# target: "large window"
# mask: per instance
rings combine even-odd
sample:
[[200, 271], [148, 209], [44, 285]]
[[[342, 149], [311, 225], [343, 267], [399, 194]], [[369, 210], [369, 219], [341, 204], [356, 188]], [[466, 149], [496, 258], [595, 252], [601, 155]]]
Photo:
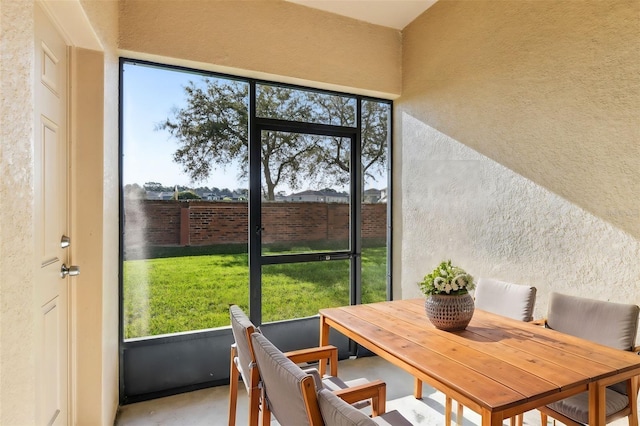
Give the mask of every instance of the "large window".
[[389, 294], [388, 205], [391, 104], [387, 101], [263, 82], [126, 60], [122, 62], [122, 309], [123, 339], [128, 340], [228, 326], [228, 305], [237, 304], [251, 312], [253, 321], [260, 323], [314, 316], [319, 308], [385, 300]]

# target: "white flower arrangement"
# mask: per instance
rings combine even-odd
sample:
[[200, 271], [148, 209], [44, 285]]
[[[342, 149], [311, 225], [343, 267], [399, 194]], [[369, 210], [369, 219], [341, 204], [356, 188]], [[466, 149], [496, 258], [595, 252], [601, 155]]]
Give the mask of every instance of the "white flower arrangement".
[[426, 275], [422, 281], [418, 283], [421, 290], [426, 296], [441, 294], [448, 295], [459, 295], [467, 293], [475, 288], [475, 283], [473, 277], [461, 268], [452, 265], [451, 260], [447, 260], [440, 263], [438, 267], [433, 270], [430, 274]]

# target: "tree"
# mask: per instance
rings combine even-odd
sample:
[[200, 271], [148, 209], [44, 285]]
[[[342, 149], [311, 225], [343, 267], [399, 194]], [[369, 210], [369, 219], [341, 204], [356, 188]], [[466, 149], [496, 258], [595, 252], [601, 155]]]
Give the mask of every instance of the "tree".
[[[386, 171], [388, 130], [390, 105], [374, 101], [364, 100], [362, 104], [361, 115], [361, 151], [362, 181], [363, 187], [366, 180]], [[317, 152], [317, 156], [311, 173], [321, 183], [334, 183], [343, 184], [348, 182], [350, 167], [350, 148], [348, 139], [331, 137], [331, 146]], [[352, 99], [343, 97], [314, 94], [313, 101], [319, 110], [318, 115], [326, 118], [327, 123], [343, 126], [353, 126], [356, 120], [355, 116], [356, 112], [355, 105]]]
[[[179, 146], [174, 155], [174, 159], [195, 182], [208, 178], [213, 168], [218, 167], [223, 169], [229, 164], [234, 162], [240, 166], [239, 179], [246, 179], [248, 172], [248, 84], [239, 81], [216, 79], [204, 79], [200, 85], [191, 81], [185, 88], [186, 106], [174, 109], [171, 116], [157, 126], [168, 131], [177, 141]], [[350, 149], [348, 138], [334, 138], [275, 131], [265, 131], [261, 136], [261, 162], [264, 197], [274, 201], [277, 187], [286, 184], [292, 188], [298, 188], [302, 183], [311, 181], [329, 186], [335, 184], [344, 184], [349, 178]], [[268, 85], [258, 85], [256, 104], [257, 116], [303, 122], [311, 122], [355, 126], [355, 103], [353, 98], [315, 93]], [[386, 151], [388, 112], [380, 110], [389, 106], [374, 102], [363, 102], [363, 124], [377, 126], [381, 129], [363, 129], [363, 174], [367, 174], [386, 161]]]
[[177, 196], [177, 199], [180, 200], [198, 199], [202, 198], [196, 194], [192, 191], [188, 190], [184, 191], [180, 191]]

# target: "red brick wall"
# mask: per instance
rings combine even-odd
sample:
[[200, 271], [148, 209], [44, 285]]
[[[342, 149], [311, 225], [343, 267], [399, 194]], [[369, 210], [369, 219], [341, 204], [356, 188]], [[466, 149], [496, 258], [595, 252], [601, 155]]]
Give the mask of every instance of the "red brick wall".
[[169, 245], [177, 245], [180, 241], [180, 226], [181, 202], [177, 201], [128, 200], [125, 200], [125, 209], [124, 225], [125, 233], [125, 245], [143, 245], [141, 244], [162, 246]]
[[[246, 243], [248, 239], [248, 204], [241, 202], [125, 200], [125, 246], [147, 245], [156, 246], [185, 245], [199, 246], [230, 243]], [[262, 239], [264, 243], [307, 241], [347, 241], [349, 233], [349, 208], [348, 204], [332, 203], [264, 203], [262, 207], [262, 218], [263, 228]], [[386, 234], [386, 204], [364, 204], [362, 209], [363, 223], [363, 238], [384, 238]]]
[[189, 218], [190, 222], [190, 245], [197, 246], [230, 243], [246, 243], [248, 240], [248, 214], [247, 203], [215, 202], [190, 202], [182, 204], [187, 204], [190, 214]]

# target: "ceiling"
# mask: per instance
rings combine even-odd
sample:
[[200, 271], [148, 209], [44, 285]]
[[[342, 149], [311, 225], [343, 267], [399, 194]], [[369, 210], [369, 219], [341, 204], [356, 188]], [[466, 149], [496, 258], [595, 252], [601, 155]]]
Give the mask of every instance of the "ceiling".
[[435, 3], [438, 0], [286, 0], [292, 2], [371, 23], [401, 30], [423, 12]]

